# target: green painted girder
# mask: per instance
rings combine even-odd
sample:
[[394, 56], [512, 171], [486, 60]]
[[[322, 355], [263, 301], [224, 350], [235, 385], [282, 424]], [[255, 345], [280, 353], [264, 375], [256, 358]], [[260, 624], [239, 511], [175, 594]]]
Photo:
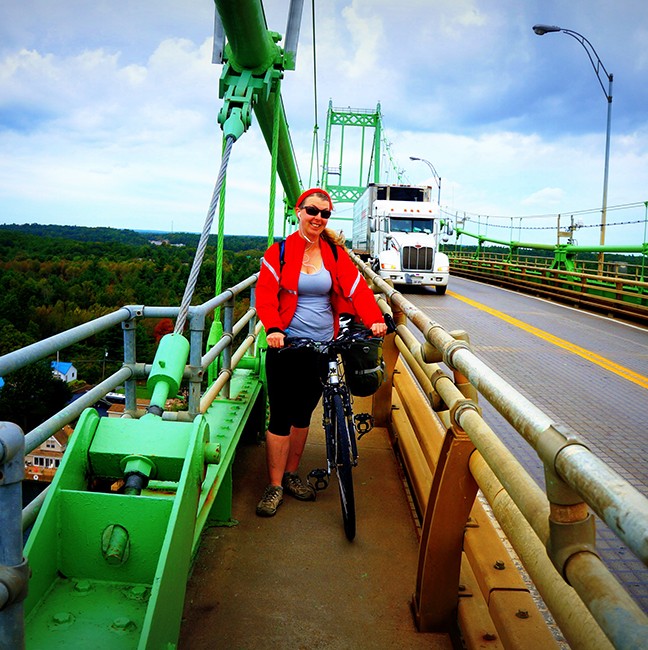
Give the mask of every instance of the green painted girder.
[[[24, 550], [33, 573], [25, 606], [27, 650], [58, 648], [121, 648], [153, 649], [176, 648], [190, 563], [205, 525], [231, 517], [231, 466], [241, 434], [246, 426], [264, 427], [264, 411], [256, 422], [255, 404], [262, 393], [262, 382], [252, 370], [234, 371], [229, 399], [216, 400], [204, 415], [198, 416], [193, 423], [167, 421], [149, 414], [138, 420], [101, 418], [94, 409], [87, 409], [82, 415]], [[147, 459], [140, 467], [151, 467], [151, 484], [137, 496], [113, 491], [132, 458]]]
[[328, 185], [328, 190], [334, 203], [336, 202], [340, 203], [349, 202], [355, 203], [362, 195], [365, 189], [357, 186], [342, 186]]
[[344, 112], [337, 109], [331, 112], [330, 117], [332, 125], [349, 126], [363, 127], [372, 128], [377, 126], [380, 122], [380, 114], [377, 112], [370, 112], [364, 113], [358, 112], [361, 109], [354, 109], [356, 112]]
[[[205, 526], [232, 522], [232, 511], [231, 507], [232, 485], [231, 466], [234, 460], [236, 449], [245, 428], [249, 427], [256, 433], [265, 432], [266, 391], [258, 370], [247, 370], [238, 368], [234, 373], [230, 383], [230, 399], [218, 397], [207, 410], [205, 417], [210, 425], [210, 442], [219, 446], [220, 460], [218, 465], [211, 464], [206, 467], [206, 475], [199, 498], [194, 539], [194, 553], [200, 542], [200, 538]], [[218, 472], [221, 467], [228, 468], [226, 472]]]
[[[339, 202], [356, 202], [362, 195], [366, 188], [363, 163], [366, 155], [365, 146], [365, 129], [369, 128], [373, 130], [371, 153], [368, 169], [373, 165], [373, 182], [378, 182], [380, 177], [381, 118], [380, 103], [375, 110], [365, 109], [335, 109], [329, 100], [323, 158], [323, 185], [329, 192], [333, 200]], [[360, 127], [362, 131], [360, 147], [360, 165], [358, 183], [350, 186], [348, 176], [344, 172], [343, 158], [345, 149], [344, 135], [346, 127]], [[335, 132], [339, 132], [339, 160], [337, 168], [332, 168], [329, 164], [331, 152], [332, 130], [334, 126], [341, 127]], [[336, 185], [329, 182], [329, 176], [336, 174], [340, 183]]]
[[[228, 41], [225, 51], [227, 62], [237, 73], [250, 72], [256, 77], [264, 78], [269, 70], [276, 69], [280, 78], [286, 67], [282, 50], [276, 43], [279, 35], [267, 29], [262, 3], [258, 0], [239, 0], [235, 2], [228, 0], [216, 0], [215, 4]], [[277, 84], [267, 92], [260, 93], [253, 104], [253, 109], [269, 150], [272, 150], [272, 138], [275, 115], [275, 106], [279, 106], [279, 131], [277, 171], [289, 204], [294, 205], [301, 192], [300, 184], [283, 103], [276, 103]]]

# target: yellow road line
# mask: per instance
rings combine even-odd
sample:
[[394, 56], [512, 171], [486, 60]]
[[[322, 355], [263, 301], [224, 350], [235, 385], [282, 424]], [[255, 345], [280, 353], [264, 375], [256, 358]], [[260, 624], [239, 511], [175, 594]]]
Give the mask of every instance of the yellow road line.
[[447, 291], [447, 295], [451, 296], [476, 308], [486, 312], [504, 321], [521, 328], [536, 336], [583, 358], [638, 385], [648, 389], [648, 378], [595, 353], [580, 347], [504, 313], [462, 296], [451, 291]]

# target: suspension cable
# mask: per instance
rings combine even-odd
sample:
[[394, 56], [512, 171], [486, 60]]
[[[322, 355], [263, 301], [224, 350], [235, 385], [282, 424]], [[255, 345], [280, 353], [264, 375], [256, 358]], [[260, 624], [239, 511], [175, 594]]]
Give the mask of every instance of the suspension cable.
[[270, 192], [268, 222], [267, 245], [269, 247], [274, 242], [275, 212], [277, 177], [278, 150], [279, 138], [279, 118], [281, 103], [280, 82], [278, 79], [275, 91], [275, 97], [273, 127], [272, 135], [271, 158]]
[[174, 330], [174, 334], [182, 333], [185, 326], [189, 308], [191, 303], [197, 282], [198, 276], [202, 263], [215, 213], [217, 207], [227, 168], [232, 147], [235, 140], [234, 136], [227, 136], [219, 173], [201, 235], [185, 290], [180, 309]]
[[312, 0], [311, 4], [312, 22], [312, 37], [313, 59], [313, 80], [314, 102], [314, 116], [313, 139], [309, 180], [309, 186], [312, 186], [313, 166], [315, 160], [316, 178], [315, 186], [320, 186], [320, 170], [319, 159], [318, 136], [319, 127], [318, 122], [318, 101], [317, 84], [316, 31], [315, 0]]

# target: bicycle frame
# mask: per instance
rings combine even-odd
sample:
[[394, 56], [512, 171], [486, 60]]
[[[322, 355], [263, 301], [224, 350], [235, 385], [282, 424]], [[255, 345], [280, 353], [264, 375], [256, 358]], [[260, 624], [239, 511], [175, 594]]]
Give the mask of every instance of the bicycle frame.
[[313, 469], [308, 476], [309, 483], [315, 490], [322, 490], [328, 486], [331, 473], [334, 468], [338, 480], [344, 528], [348, 540], [353, 541], [356, 532], [355, 497], [353, 485], [352, 471], [358, 462], [357, 441], [356, 434], [358, 430], [363, 434], [370, 430], [370, 415], [365, 414], [356, 428], [352, 405], [351, 394], [340, 370], [342, 363], [339, 353], [350, 340], [339, 338], [328, 342], [317, 342], [310, 339], [300, 338], [292, 340], [286, 339], [287, 347], [306, 347], [326, 356], [327, 364], [326, 378], [323, 382], [323, 425], [325, 436], [327, 463], [326, 469]]
[[337, 468], [339, 456], [337, 452], [337, 441], [333, 425], [335, 414], [333, 399], [335, 395], [339, 395], [342, 401], [343, 408], [351, 443], [351, 457], [353, 466], [357, 466], [358, 454], [357, 450], [356, 429], [354, 424], [350, 393], [343, 379], [340, 369], [341, 362], [336, 352], [329, 352], [327, 376], [323, 392], [323, 425], [325, 433], [328, 466], [327, 471], [329, 477], [333, 468]]

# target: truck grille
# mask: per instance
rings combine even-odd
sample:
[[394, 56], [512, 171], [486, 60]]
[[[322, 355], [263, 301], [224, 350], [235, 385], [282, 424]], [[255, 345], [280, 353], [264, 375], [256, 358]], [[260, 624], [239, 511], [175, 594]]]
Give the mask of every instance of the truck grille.
[[434, 249], [429, 247], [422, 247], [418, 248], [411, 246], [402, 248], [402, 266], [403, 270], [429, 271], [433, 270], [434, 258]]

